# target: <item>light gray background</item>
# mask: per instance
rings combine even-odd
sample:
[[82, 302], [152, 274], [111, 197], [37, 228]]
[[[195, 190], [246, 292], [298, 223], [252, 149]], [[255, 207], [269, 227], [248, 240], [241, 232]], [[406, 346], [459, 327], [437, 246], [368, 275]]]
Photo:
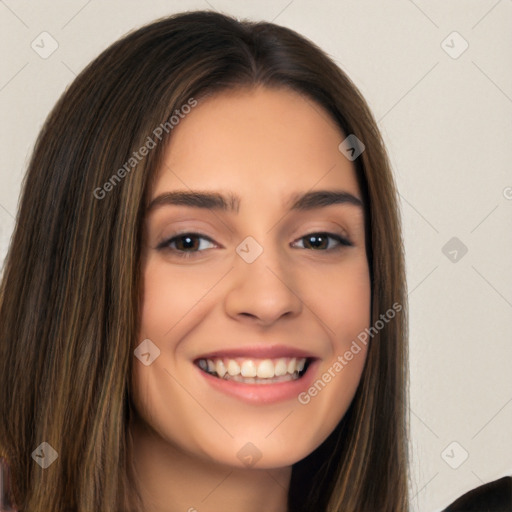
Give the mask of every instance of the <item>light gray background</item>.
[[[412, 510], [436, 512], [467, 490], [512, 472], [512, 343], [512, 168], [512, 0], [416, 1], [407, 0], [293, 1], [176, 0], [172, 1], [30, 1], [0, 0], [0, 83], [1, 127], [0, 258], [4, 257], [12, 229], [21, 183], [36, 136], [52, 106], [81, 69], [121, 35], [156, 18], [184, 10], [213, 9], [245, 18], [273, 21], [299, 31], [327, 51], [350, 76], [368, 100], [385, 138], [401, 196], [406, 250], [410, 308]], [[31, 46], [32, 42], [40, 53], [51, 49], [52, 40], [41, 32], [47, 31], [59, 46], [56, 51], [44, 60]], [[455, 236], [455, 245], [442, 248]], [[463, 256], [461, 242], [469, 251]]]

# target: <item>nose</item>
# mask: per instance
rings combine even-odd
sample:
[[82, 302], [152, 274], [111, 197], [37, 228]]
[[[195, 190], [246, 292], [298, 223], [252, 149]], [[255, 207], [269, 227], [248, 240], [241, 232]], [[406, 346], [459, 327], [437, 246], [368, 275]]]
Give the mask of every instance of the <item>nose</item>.
[[303, 304], [298, 292], [298, 283], [292, 268], [277, 255], [276, 251], [272, 251], [267, 247], [259, 257], [250, 264], [236, 254], [234, 268], [230, 273], [230, 282], [224, 305], [227, 314], [238, 321], [250, 322], [263, 326], [268, 326], [285, 317], [289, 319], [296, 317], [302, 312]]

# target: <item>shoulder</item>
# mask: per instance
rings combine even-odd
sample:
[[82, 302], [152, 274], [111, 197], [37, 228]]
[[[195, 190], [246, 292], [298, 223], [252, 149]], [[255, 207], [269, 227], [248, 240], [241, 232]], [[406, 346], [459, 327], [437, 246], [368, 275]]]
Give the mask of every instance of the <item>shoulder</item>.
[[512, 476], [506, 476], [504, 477], [471, 490], [463, 495], [450, 505], [443, 512], [512, 512]]

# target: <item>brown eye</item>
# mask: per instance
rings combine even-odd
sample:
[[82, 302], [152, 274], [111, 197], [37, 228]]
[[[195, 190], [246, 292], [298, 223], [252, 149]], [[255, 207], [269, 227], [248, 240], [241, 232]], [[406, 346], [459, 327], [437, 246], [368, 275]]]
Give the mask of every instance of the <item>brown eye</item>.
[[[352, 245], [349, 241], [342, 237], [332, 233], [328, 233], [323, 232], [319, 233], [311, 233], [300, 238], [303, 242], [303, 248], [308, 249], [325, 251], [327, 250], [336, 249], [342, 246], [350, 246]], [[334, 244], [330, 241], [335, 240]]]
[[184, 251], [190, 250], [194, 251], [198, 250], [200, 244], [197, 237], [194, 235], [182, 235], [175, 238], [174, 242], [177, 250], [181, 251], [186, 250]]
[[160, 250], [168, 250], [176, 253], [180, 255], [188, 255], [191, 253], [197, 253], [215, 246], [212, 240], [205, 236], [198, 233], [181, 233], [183, 234], [176, 235], [160, 243], [156, 248]]

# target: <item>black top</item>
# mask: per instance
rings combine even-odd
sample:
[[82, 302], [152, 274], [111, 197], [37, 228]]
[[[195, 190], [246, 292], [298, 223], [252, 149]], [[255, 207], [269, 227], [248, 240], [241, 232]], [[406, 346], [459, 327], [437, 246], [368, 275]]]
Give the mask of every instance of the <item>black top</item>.
[[468, 492], [459, 498], [442, 512], [512, 512], [512, 476], [506, 476], [504, 477], [483, 485]]

